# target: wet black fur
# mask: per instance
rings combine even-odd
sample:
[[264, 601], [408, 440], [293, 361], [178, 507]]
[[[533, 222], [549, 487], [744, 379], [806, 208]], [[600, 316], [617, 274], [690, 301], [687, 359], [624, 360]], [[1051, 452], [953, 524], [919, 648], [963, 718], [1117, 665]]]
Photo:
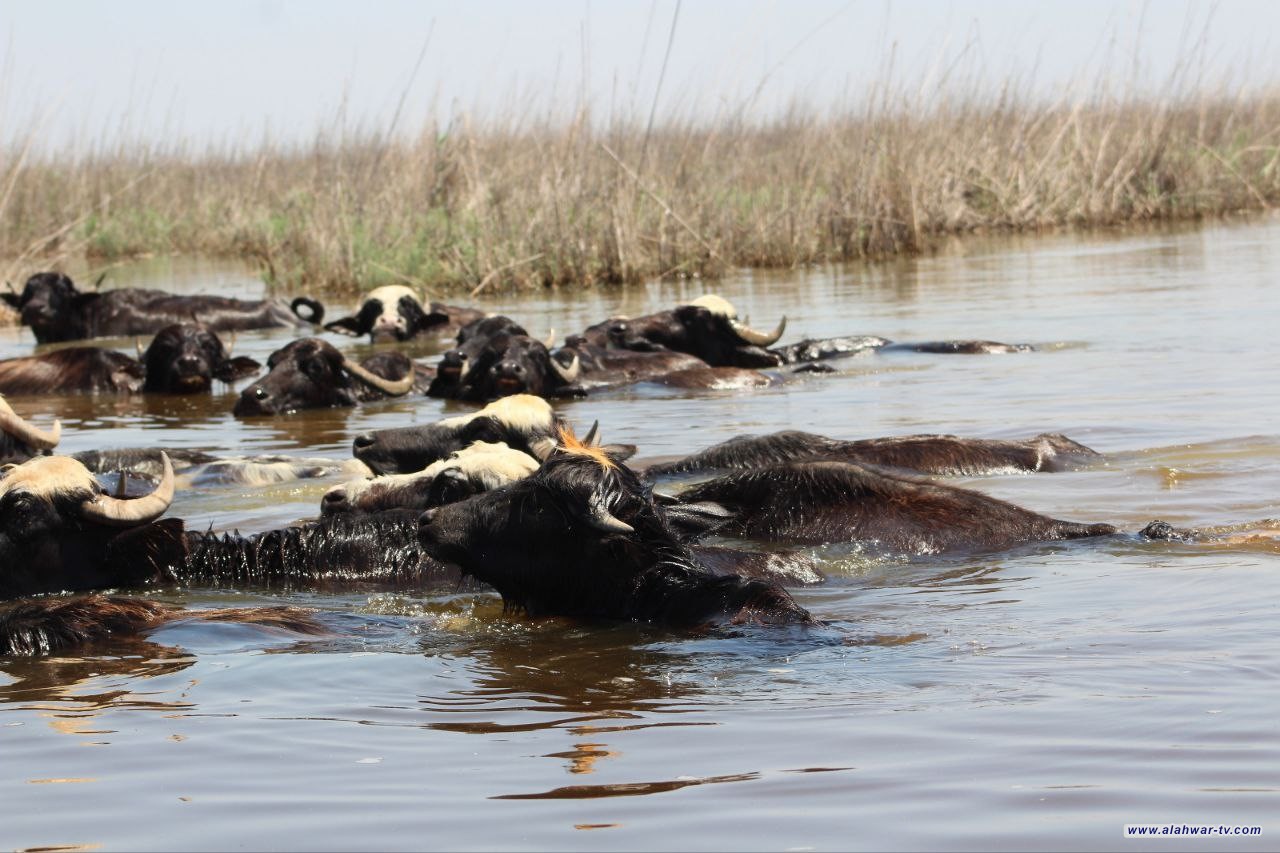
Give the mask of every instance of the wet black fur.
[[[317, 338], [306, 338], [294, 341], [273, 353], [268, 360], [268, 375], [243, 389], [232, 413], [238, 416], [273, 415], [309, 408], [348, 407], [372, 400], [386, 399], [387, 394], [353, 377], [343, 368], [344, 356], [332, 344]], [[408, 357], [398, 352], [383, 352], [364, 360], [360, 365], [378, 375], [393, 380], [403, 378], [409, 370], [415, 373], [415, 387], [425, 387], [426, 378]]]
[[[301, 297], [288, 304], [280, 300], [242, 300], [213, 296], [180, 296], [156, 290], [125, 289], [86, 293], [79, 292], [71, 278], [59, 273], [45, 272], [30, 276], [21, 295], [4, 294], [3, 298], [21, 312], [22, 322], [31, 327], [39, 343], [76, 340], [95, 337], [152, 334], [173, 323], [200, 322], [215, 331], [223, 331], [297, 326], [321, 319], [324, 310], [318, 302]], [[308, 307], [312, 318], [303, 318], [297, 311], [298, 307]]]
[[1010, 470], [1035, 471], [1061, 471], [1072, 465], [1100, 458], [1098, 453], [1060, 434], [1044, 434], [1022, 441], [971, 439], [947, 435], [920, 435], [845, 441], [799, 431], [782, 431], [764, 436], [742, 435], [676, 461], [649, 466], [646, 473], [650, 476], [731, 469], [752, 469], [767, 465], [803, 461], [840, 461], [872, 464], [925, 473], [961, 476], [975, 476]]
[[[686, 627], [719, 621], [812, 622], [812, 618], [780, 587], [770, 582], [710, 572], [675, 535], [662, 508], [655, 503], [648, 487], [624, 465], [605, 470], [593, 459], [557, 452], [533, 477], [461, 502], [425, 512], [419, 530], [427, 552], [498, 589], [508, 607], [536, 616], [634, 620]], [[601, 501], [618, 518], [634, 527], [634, 533], [603, 533], [586, 521], [590, 502]]]
[[336, 516], [245, 537], [236, 534], [186, 533], [189, 555], [175, 571], [175, 579], [184, 586], [284, 590], [386, 589], [415, 590], [457, 583], [459, 575], [427, 556], [416, 539], [416, 510], [386, 512], [367, 516]]
[[911, 554], [996, 550], [1031, 541], [1058, 540], [1115, 534], [1116, 528], [1107, 524], [1081, 524], [1053, 519], [978, 492], [935, 483], [864, 465], [836, 462], [812, 462], [770, 466], [744, 473], [737, 473], [699, 484], [681, 494], [682, 500], [717, 502], [735, 513], [735, 518], [722, 529], [726, 533], [756, 540], [808, 543], [859, 542], [878, 550]]

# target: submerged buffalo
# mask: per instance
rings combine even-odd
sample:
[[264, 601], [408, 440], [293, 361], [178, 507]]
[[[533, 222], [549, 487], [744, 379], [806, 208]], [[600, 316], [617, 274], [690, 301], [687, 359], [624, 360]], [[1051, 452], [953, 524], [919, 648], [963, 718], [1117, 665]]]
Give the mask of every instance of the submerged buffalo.
[[492, 402], [480, 411], [425, 425], [379, 430], [357, 436], [353, 443], [353, 455], [376, 474], [385, 475], [415, 473], [477, 442], [501, 443], [541, 460], [549, 456], [555, 446], [558, 430], [564, 423], [545, 399], [531, 395], [514, 395]]
[[569, 338], [568, 345], [639, 351], [669, 350], [693, 355], [714, 367], [764, 368], [813, 363], [873, 351], [909, 351], [946, 354], [966, 354], [1025, 352], [1035, 349], [1028, 344], [1010, 344], [981, 340], [964, 340], [915, 343], [896, 343], [877, 336], [853, 336], [806, 340], [790, 345], [774, 347], [787, 327], [785, 316], [771, 332], [759, 331], [740, 321], [735, 307], [721, 296], [705, 295], [675, 308], [635, 318], [618, 317], [593, 326], [580, 335]]
[[46, 431], [37, 428], [18, 415], [0, 394], [0, 465], [17, 464], [36, 456], [46, 454], [59, 443], [61, 436], [61, 423], [55, 420], [50, 430]]
[[730, 469], [751, 469], [783, 463], [807, 461], [835, 461], [873, 464], [923, 473], [958, 476], [977, 476], [1009, 471], [1058, 471], [1101, 458], [1097, 452], [1062, 435], [1045, 433], [1023, 441], [963, 438], [947, 435], [919, 435], [846, 441], [798, 431], [784, 431], [763, 436], [742, 435], [678, 460], [649, 466], [646, 470], [649, 477]]
[[416, 388], [423, 390], [427, 380], [425, 372], [400, 352], [381, 353], [358, 363], [353, 362], [329, 343], [317, 338], [305, 338], [291, 343], [271, 355], [268, 360], [269, 374], [244, 389], [233, 410], [235, 416], [279, 415], [309, 408], [348, 407], [372, 400], [403, 396]]
[[81, 293], [67, 275], [45, 271], [30, 277], [21, 294], [5, 293], [0, 297], [21, 313], [23, 324], [30, 326], [38, 342], [47, 343], [97, 337], [153, 334], [167, 326], [177, 323], [196, 322], [218, 332], [318, 324], [323, 319], [323, 306], [311, 298], [299, 297], [288, 303], [281, 300], [243, 300], [214, 296], [181, 296], [155, 290], [121, 289], [103, 292]]
[[186, 610], [175, 605], [139, 599], [94, 594], [85, 596], [29, 598], [0, 603], [0, 656], [47, 654], [110, 637], [138, 635], [175, 621], [227, 622], [253, 625], [305, 635], [329, 633], [311, 611], [285, 606]]
[[916, 555], [1005, 549], [1021, 543], [1104, 536], [1118, 533], [1110, 524], [1084, 524], [1053, 519], [975, 491], [932, 482], [865, 465], [841, 462], [805, 462], [766, 466], [700, 483], [681, 493], [681, 500], [719, 504], [733, 515], [719, 532], [754, 540], [818, 544], [855, 541], [875, 550]]
[[505, 444], [478, 441], [446, 458], [432, 463], [418, 473], [381, 476], [351, 481], [328, 491], [321, 500], [322, 515], [342, 513], [364, 514], [402, 508], [420, 510], [449, 503], [523, 479], [538, 469], [540, 462], [529, 454], [509, 447]]
[[353, 588], [420, 589], [439, 583], [456, 583], [457, 575], [425, 555], [415, 536], [416, 511], [355, 518], [341, 516], [249, 536], [186, 531], [181, 519], [163, 518], [175, 494], [176, 476], [167, 455], [160, 483], [150, 494], [130, 499], [107, 495], [86, 467], [71, 457], [38, 457], [6, 471], [0, 481], [0, 600], [47, 593], [173, 584], [284, 590]]
[[761, 332], [740, 321], [733, 306], [721, 297], [708, 294], [676, 308], [634, 318], [616, 317], [587, 329], [580, 337], [582, 342], [600, 347], [634, 350], [664, 349], [691, 355], [714, 367], [760, 368], [777, 366], [782, 363], [778, 356], [765, 349], [781, 338], [786, 326], [785, 316], [771, 332]]
[[399, 285], [378, 287], [369, 292], [355, 315], [339, 319], [323, 325], [326, 330], [357, 337], [368, 334], [373, 341], [387, 340], [404, 341], [422, 335], [453, 335], [462, 327], [482, 318], [484, 313], [475, 309], [464, 308], [433, 302], [425, 305], [412, 289]]
[[558, 448], [533, 476], [465, 500], [425, 511], [420, 518], [419, 535], [427, 553], [498, 589], [506, 606], [536, 616], [565, 616], [582, 619], [632, 620], [687, 627], [719, 622], [813, 623], [813, 618], [777, 583], [733, 575], [716, 575], [676, 534], [646, 484], [602, 448], [586, 446], [565, 429]]
[[196, 324], [173, 324], [159, 331], [145, 351], [139, 350], [140, 360], [106, 348], [87, 346], [70, 347], [43, 354], [0, 361], [0, 392], [11, 394], [126, 393], [144, 392], [178, 394], [208, 392], [215, 379], [229, 384], [253, 374], [262, 367], [257, 361], [246, 357], [231, 357], [217, 335], [205, 326]]

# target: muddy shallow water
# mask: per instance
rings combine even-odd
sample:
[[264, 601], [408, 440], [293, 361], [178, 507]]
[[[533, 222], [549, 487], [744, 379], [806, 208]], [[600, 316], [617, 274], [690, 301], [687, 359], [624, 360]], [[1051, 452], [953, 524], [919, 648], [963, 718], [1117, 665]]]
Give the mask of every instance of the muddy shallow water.
[[[1038, 353], [999, 356], [869, 355], [846, 361], [841, 372], [754, 391], [685, 393], [642, 387], [558, 406], [582, 429], [598, 418], [605, 440], [639, 444], [642, 458], [690, 452], [736, 434], [794, 428], [848, 438], [928, 432], [1011, 438], [1058, 430], [1106, 455], [1086, 470], [962, 481], [1051, 516], [1138, 529], [1154, 518], [1195, 526], [1236, 525], [1259, 536], [1231, 546], [1143, 543], [1127, 538], [1033, 546], [991, 556], [883, 560], [837, 545], [819, 549], [830, 583], [795, 596], [829, 626], [817, 629], [733, 629], [692, 636], [633, 625], [591, 626], [504, 617], [495, 596], [447, 589], [412, 595], [291, 595], [285, 600], [324, 608], [334, 636], [306, 640], [230, 625], [174, 624], [148, 637], [58, 657], [0, 660], [0, 846], [112, 849], [592, 849], [1128, 848], [1125, 823], [1261, 824], [1261, 839], [1214, 840], [1213, 847], [1267, 849], [1280, 829], [1280, 412], [1275, 325], [1280, 314], [1280, 221], [1167, 233], [966, 244], [954, 253], [882, 266], [740, 276], [714, 285], [759, 327], [789, 316], [787, 338], [861, 332], [905, 341], [973, 337], [1037, 344]], [[43, 426], [53, 414], [64, 421], [64, 450], [153, 445], [347, 458], [356, 432], [435, 419], [470, 407], [423, 399], [241, 422], [229, 415], [236, 391], [221, 388], [208, 398], [12, 398], [16, 410]], [[198, 526], [258, 531], [314, 514], [332, 478], [266, 487], [223, 486], [180, 492], [171, 512]], [[612, 292], [486, 299], [482, 305], [561, 336], [608, 315], [656, 309], [705, 292], [699, 281]], [[252, 275], [223, 265], [161, 262], [115, 270], [110, 283], [251, 296], [262, 289]], [[162, 597], [197, 607], [281, 600], [227, 592], [171, 591]], [[235, 351], [261, 360], [292, 335], [279, 331], [240, 334]], [[29, 353], [29, 332], [1, 329], [0, 357]]]

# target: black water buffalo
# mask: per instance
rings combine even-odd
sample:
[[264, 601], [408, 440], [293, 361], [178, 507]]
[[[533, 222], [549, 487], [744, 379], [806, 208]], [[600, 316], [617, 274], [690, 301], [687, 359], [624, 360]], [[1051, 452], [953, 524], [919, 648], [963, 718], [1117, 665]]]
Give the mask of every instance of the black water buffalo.
[[1033, 346], [981, 340], [963, 340], [914, 343], [897, 343], [878, 336], [849, 336], [807, 340], [780, 347], [772, 347], [785, 331], [786, 317], [770, 332], [761, 332], [738, 320], [736, 309], [726, 299], [713, 295], [705, 295], [676, 308], [634, 318], [617, 317], [591, 327], [581, 335], [568, 339], [570, 343], [584, 342], [593, 346], [642, 351], [665, 349], [694, 355], [713, 367], [765, 368], [812, 363], [869, 352], [909, 351], [945, 354], [967, 354], [1024, 352], [1033, 350]]
[[181, 296], [155, 290], [123, 289], [102, 292], [80, 293], [71, 278], [59, 273], [46, 272], [32, 275], [21, 294], [0, 294], [1, 298], [21, 312], [22, 322], [31, 327], [39, 343], [75, 340], [96, 337], [152, 334], [173, 323], [196, 322], [214, 331], [225, 331], [298, 326], [320, 322], [324, 316], [322, 304], [301, 296], [288, 303], [278, 300], [243, 300], [213, 296]]
[[425, 391], [427, 372], [401, 353], [387, 352], [375, 355], [358, 364], [350, 360], [328, 342], [315, 338], [305, 338], [293, 342], [272, 354], [268, 360], [269, 374], [244, 389], [233, 410], [235, 416], [251, 416], [287, 414], [301, 409], [354, 406], [367, 401], [405, 395], [417, 388]]
[[1021, 441], [962, 438], [948, 435], [919, 435], [846, 441], [798, 431], [784, 431], [764, 436], [741, 435], [679, 460], [649, 466], [645, 471], [649, 477], [730, 469], [750, 469], [783, 463], [806, 461], [838, 461], [873, 464], [924, 473], [959, 476], [977, 476], [1009, 471], [1061, 471], [1079, 464], [1099, 459], [1101, 454], [1060, 434], [1043, 434]]
[[714, 367], [760, 368], [777, 366], [782, 363], [781, 357], [763, 348], [773, 345], [785, 331], [785, 316], [772, 332], [760, 332], [739, 321], [736, 311], [729, 302], [717, 296], [707, 295], [675, 308], [635, 318], [616, 317], [589, 328], [581, 336], [586, 343], [620, 349], [641, 350], [664, 349], [691, 355]]
[[201, 487], [230, 484], [258, 486], [344, 474], [352, 476], [369, 474], [368, 468], [357, 460], [338, 460], [326, 457], [301, 457], [279, 454], [223, 456], [192, 450], [139, 447], [81, 451], [70, 455], [94, 473], [126, 472], [132, 476], [157, 482], [163, 474], [163, 456], [170, 456], [180, 487]]
[[418, 473], [381, 476], [350, 481], [327, 492], [320, 503], [323, 516], [341, 513], [365, 514], [400, 508], [420, 510], [453, 502], [527, 477], [537, 470], [540, 463], [530, 454], [510, 448], [504, 443], [475, 442], [471, 445], [429, 465]]
[[674, 533], [663, 509], [636, 475], [603, 450], [583, 445], [566, 430], [556, 451], [533, 476], [462, 501], [427, 510], [420, 518], [419, 535], [427, 553], [498, 589], [506, 606], [536, 616], [633, 620], [677, 626], [694, 626], [717, 622], [813, 623], [812, 617], [777, 583], [711, 572]]
[[528, 335], [524, 327], [504, 315], [495, 315], [471, 323], [459, 330], [455, 347], [443, 353], [436, 367], [436, 376], [427, 392], [429, 396], [440, 398], [470, 398], [469, 388], [475, 384], [478, 377], [485, 376], [505, 351], [511, 337]]
[[484, 317], [484, 312], [474, 309], [458, 307], [435, 302], [425, 305], [413, 290], [405, 286], [393, 285], [376, 288], [368, 293], [356, 314], [325, 324], [326, 330], [357, 337], [369, 334], [372, 341], [387, 340], [405, 341], [420, 335], [453, 335], [462, 327]]
[[177, 477], [166, 455], [161, 483], [149, 494], [128, 500], [107, 495], [87, 468], [71, 457], [38, 457], [6, 471], [0, 481], [0, 600], [61, 591], [84, 591], [115, 587], [146, 587], [171, 584], [227, 588], [300, 589], [369, 588], [422, 589], [433, 584], [457, 584], [458, 575], [426, 556], [416, 538], [416, 511], [383, 513], [367, 517], [340, 516], [249, 536], [185, 531], [182, 519], [160, 519], [172, 501]]
[[0, 361], [0, 392], [11, 394], [124, 393], [197, 393], [209, 391], [215, 378], [228, 384], [252, 374], [262, 367], [257, 361], [246, 357], [231, 358], [217, 335], [204, 326], [193, 324], [174, 324], [160, 330], [145, 351], [139, 350], [140, 361], [110, 349], [88, 346], [69, 347], [49, 353]]
[[173, 469], [165, 458], [165, 475], [152, 494], [126, 500], [105, 494], [91, 473], [74, 458], [42, 455], [6, 471], [0, 481], [0, 599], [60, 591], [142, 585], [164, 575], [171, 566], [180, 565], [185, 552], [181, 520], [159, 520], [171, 503], [175, 489]]
[[681, 500], [718, 503], [735, 516], [719, 532], [754, 540], [805, 543], [859, 542], [874, 550], [916, 555], [1004, 549], [1023, 542], [1072, 539], [1116, 534], [1116, 528], [1108, 524], [1082, 524], [1052, 519], [975, 491], [940, 484], [860, 464], [840, 462], [807, 462], [768, 466], [703, 482], [681, 493]]
[[317, 621], [313, 612], [294, 607], [280, 606], [187, 610], [171, 604], [132, 598], [94, 594], [85, 596], [32, 598], [0, 603], [0, 656], [47, 654], [110, 637], [137, 635], [175, 621], [229, 622], [256, 625], [272, 629], [307, 635], [326, 634], [328, 630]]
[[49, 431], [39, 430], [15, 412], [0, 394], [0, 465], [18, 464], [38, 455], [46, 454], [59, 443], [61, 435], [61, 424], [56, 419]]
[[494, 401], [479, 411], [426, 425], [379, 430], [357, 436], [353, 443], [353, 455], [376, 474], [385, 475], [415, 473], [477, 442], [504, 443], [514, 449], [525, 452], [538, 459], [545, 459], [555, 447], [558, 430], [564, 423], [545, 399], [531, 395], [514, 395]]

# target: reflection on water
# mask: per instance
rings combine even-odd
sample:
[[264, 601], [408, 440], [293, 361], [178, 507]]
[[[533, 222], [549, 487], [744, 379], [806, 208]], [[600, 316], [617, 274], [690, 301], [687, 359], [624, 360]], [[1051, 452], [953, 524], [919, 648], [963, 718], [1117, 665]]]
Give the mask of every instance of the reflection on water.
[[[789, 337], [871, 333], [902, 341], [965, 337], [1036, 343], [1039, 352], [991, 358], [885, 353], [852, 358], [839, 375], [798, 378], [769, 389], [694, 394], [640, 387], [559, 405], [581, 427], [599, 419], [605, 440], [639, 444], [642, 458], [680, 455], [740, 433], [800, 429], [848, 438], [938, 431], [1009, 439], [1060, 431], [1105, 454], [1101, 463], [1066, 473], [970, 478], [960, 482], [1058, 518], [1112, 522], [1130, 534], [1154, 519], [1200, 529], [1212, 543], [1143, 542], [1130, 535], [939, 559], [885, 558], [839, 543], [813, 550], [830, 582], [795, 593], [827, 626], [810, 630], [732, 629], [697, 634], [511, 618], [491, 595], [464, 587], [421, 596], [298, 593], [283, 600], [322, 608], [335, 636], [304, 641], [187, 623], [60, 658], [0, 661], [0, 729], [6, 845], [18, 848], [598, 848], [597, 828], [618, 848], [1112, 848], [1126, 822], [1268, 823], [1279, 810], [1275, 601], [1280, 600], [1280, 387], [1274, 379], [1280, 222], [1091, 238], [956, 243], [946, 254], [865, 267], [744, 274], [715, 286], [762, 327], [787, 314]], [[244, 422], [229, 415], [238, 389], [219, 387], [204, 397], [14, 398], [15, 409], [39, 423], [63, 419], [66, 450], [155, 445], [233, 454], [282, 453], [345, 459], [358, 432], [434, 420], [472, 407], [421, 398]], [[704, 293], [702, 282], [684, 281], [619, 290], [484, 297], [481, 306], [562, 336], [612, 314], [638, 314]], [[179, 494], [173, 510], [193, 523], [255, 531], [311, 515], [337, 475], [314, 483], [192, 486]], [[255, 276], [231, 265], [167, 260], [113, 270], [106, 286], [143, 285], [254, 297], [264, 292]], [[235, 352], [263, 361], [290, 336], [281, 330], [240, 334]], [[196, 591], [182, 597], [192, 607], [253, 603], [266, 598]], [[0, 357], [28, 354], [34, 344], [26, 330], [0, 329]], [[361, 357], [373, 348], [329, 334], [328, 339]], [[410, 351], [427, 358], [445, 344], [427, 340]]]

